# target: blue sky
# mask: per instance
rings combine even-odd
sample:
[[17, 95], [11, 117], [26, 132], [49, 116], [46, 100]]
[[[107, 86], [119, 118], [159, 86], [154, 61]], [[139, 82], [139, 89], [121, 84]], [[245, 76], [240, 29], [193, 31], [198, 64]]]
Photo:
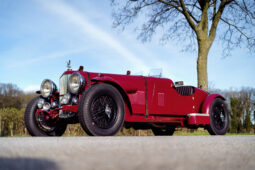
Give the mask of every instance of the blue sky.
[[[39, 88], [43, 79], [48, 78], [53, 80], [58, 85], [59, 76], [66, 70], [66, 63], [70, 58], [72, 69], [77, 69], [82, 64], [87, 71], [125, 74], [127, 69], [134, 73], [139, 73], [148, 74], [149, 69], [162, 68], [164, 77], [170, 78], [174, 81], [182, 80], [187, 84], [196, 86], [197, 82], [196, 69], [196, 62], [197, 54], [193, 52], [181, 52], [182, 48], [181, 43], [171, 42], [161, 46], [157, 35], [149, 43], [141, 43], [137, 38], [137, 33], [133, 30], [132, 26], [127, 28], [124, 33], [112, 28], [112, 22], [110, 0], [104, 0], [97, 1], [83, 0], [62, 1], [56, 0], [32, 0], [28, 1], [12, 0], [0, 0], [0, 83], [12, 83], [24, 90], [33, 90]], [[213, 87], [223, 89], [250, 87], [255, 87], [255, 55], [247, 52], [245, 49], [237, 49], [233, 51], [231, 56], [223, 58], [221, 47], [216, 40], [209, 54], [208, 67], [209, 84]]]

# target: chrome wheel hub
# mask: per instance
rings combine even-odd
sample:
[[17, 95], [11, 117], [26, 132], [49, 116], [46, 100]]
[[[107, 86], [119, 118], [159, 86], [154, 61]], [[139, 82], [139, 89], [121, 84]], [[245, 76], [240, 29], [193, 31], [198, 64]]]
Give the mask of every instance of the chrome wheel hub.
[[106, 105], [105, 110], [106, 115], [107, 113], [108, 118], [110, 118], [111, 112], [112, 112], [110, 107], [108, 106], [110, 105]]

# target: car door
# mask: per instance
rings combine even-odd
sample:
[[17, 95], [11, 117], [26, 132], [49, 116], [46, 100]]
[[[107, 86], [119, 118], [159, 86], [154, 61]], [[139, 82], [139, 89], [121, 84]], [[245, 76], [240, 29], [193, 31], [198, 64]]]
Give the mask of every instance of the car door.
[[169, 79], [158, 78], [148, 77], [147, 80], [148, 88], [147, 86], [148, 106], [148, 111], [150, 115], [185, 115], [194, 111], [194, 97], [192, 96], [184, 96], [178, 93], [175, 88], [172, 81]]
[[170, 86], [171, 88], [172, 81], [168, 79], [157, 78], [151, 77], [147, 77], [147, 85], [148, 85], [147, 89], [148, 105], [148, 109], [149, 115], [163, 115], [170, 114], [172, 111], [172, 102], [168, 99], [172, 100], [171, 95], [171, 91], [169, 91]]

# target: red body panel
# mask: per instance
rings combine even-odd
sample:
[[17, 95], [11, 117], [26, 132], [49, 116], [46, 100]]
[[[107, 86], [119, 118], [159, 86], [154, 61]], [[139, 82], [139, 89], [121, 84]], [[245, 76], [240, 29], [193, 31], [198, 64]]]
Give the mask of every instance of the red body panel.
[[[201, 116], [193, 114], [193, 116], [189, 116], [189, 114], [193, 113], [210, 114], [210, 106], [215, 97], [219, 97], [224, 98], [217, 94], [208, 95], [208, 93], [198, 88], [195, 88], [195, 91], [192, 95], [186, 96], [179, 94], [176, 89], [172, 80], [164, 78], [147, 77], [141, 76], [124, 75], [110, 74], [100, 73], [78, 72], [83, 76], [84, 76], [87, 82], [84, 91], [92, 85], [98, 83], [108, 83], [113, 85], [119, 90], [121, 90], [122, 94], [126, 96], [125, 101], [125, 122], [143, 122], [176, 123], [192, 125], [205, 125], [210, 123], [209, 116]], [[70, 74], [78, 71], [66, 71], [65, 74]], [[70, 107], [70, 110], [74, 110], [78, 107]]]

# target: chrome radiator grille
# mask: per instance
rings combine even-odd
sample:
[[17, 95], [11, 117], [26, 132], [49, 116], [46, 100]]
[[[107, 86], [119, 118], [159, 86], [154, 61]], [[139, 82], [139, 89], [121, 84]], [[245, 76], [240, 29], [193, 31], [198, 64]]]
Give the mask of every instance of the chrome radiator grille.
[[65, 74], [61, 76], [59, 83], [59, 91], [60, 95], [63, 95], [67, 93], [68, 92], [67, 81], [68, 83], [69, 74]]

